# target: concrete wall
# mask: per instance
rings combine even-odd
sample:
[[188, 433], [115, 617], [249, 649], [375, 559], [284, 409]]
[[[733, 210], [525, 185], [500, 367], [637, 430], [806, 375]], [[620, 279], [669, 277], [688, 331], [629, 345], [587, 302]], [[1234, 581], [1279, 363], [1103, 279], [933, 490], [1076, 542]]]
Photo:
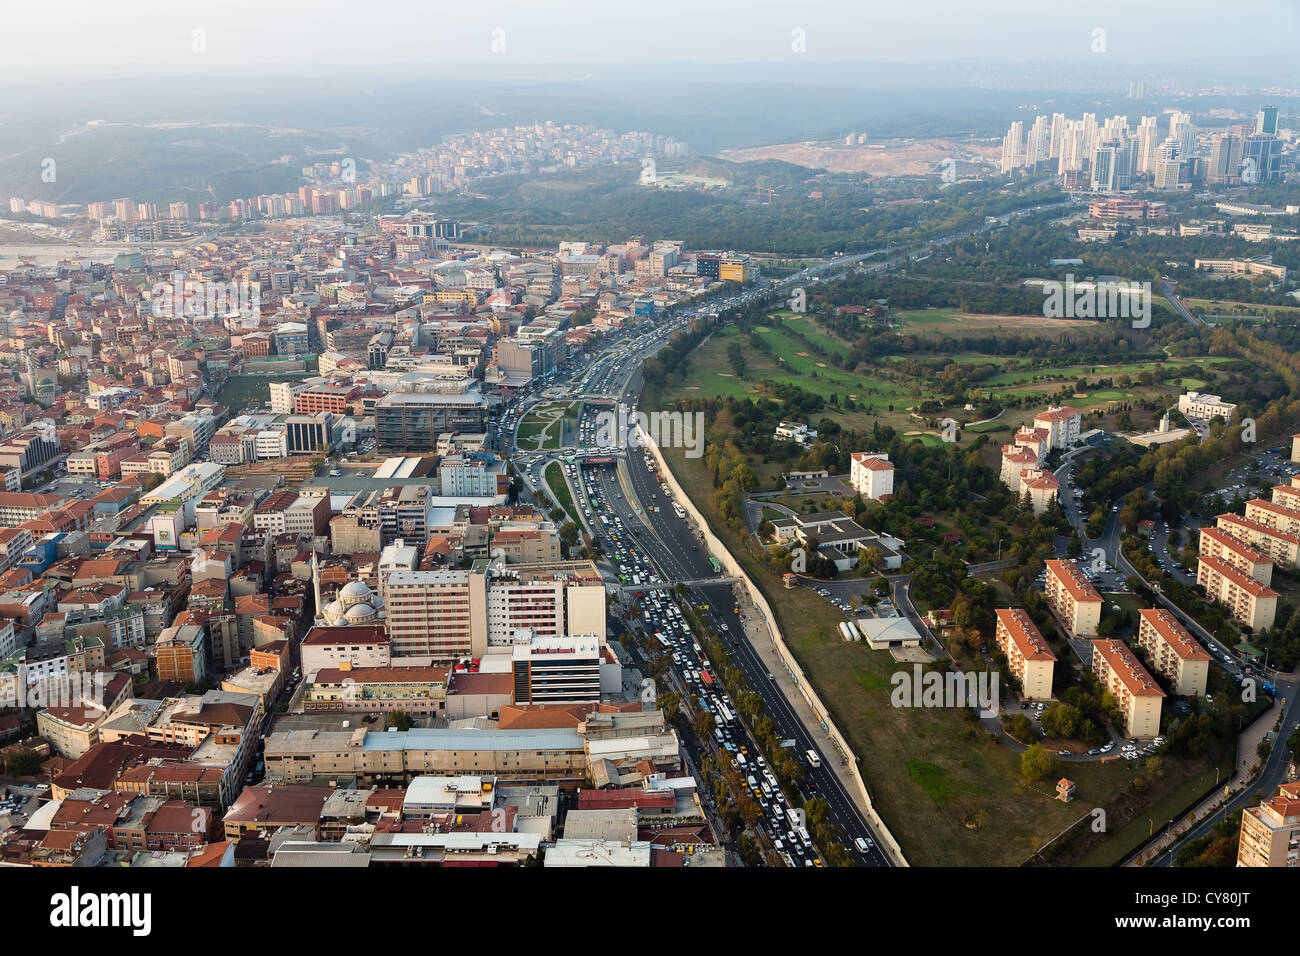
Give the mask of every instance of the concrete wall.
[[794, 655], [787, 646], [777, 624], [775, 616], [763, 593], [721, 541], [712, 531], [707, 522], [680, 485], [653, 438], [638, 427], [639, 439], [655, 458], [661, 475], [672, 491], [674, 500], [681, 504], [691, 520], [702, 532], [709, 553], [723, 568], [725, 573], [739, 578], [765, 622], [777, 653], [807, 703], [836, 746], [847, 759], [847, 771], [858, 791], [857, 801], [878, 838], [880, 847], [896, 866], [908, 866], [901, 848], [876, 810], [851, 748], [829, 716], [829, 712], [806, 677]]

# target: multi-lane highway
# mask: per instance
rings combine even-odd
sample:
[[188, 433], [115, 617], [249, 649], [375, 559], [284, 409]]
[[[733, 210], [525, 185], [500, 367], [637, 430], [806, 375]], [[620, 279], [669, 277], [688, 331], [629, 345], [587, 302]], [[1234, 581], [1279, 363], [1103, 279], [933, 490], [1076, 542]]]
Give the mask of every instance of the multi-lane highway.
[[[622, 575], [635, 574], [645, 583], [670, 582], [705, 582], [719, 577], [696, 533], [677, 512], [640, 447], [615, 448], [616, 454], [591, 456], [612, 459], [612, 463], [577, 467], [581, 480], [571, 483], [584, 521], [598, 532], [607, 553], [615, 559]], [[794, 740], [796, 752], [818, 751], [815, 742], [746, 635], [731, 584], [694, 583], [688, 587], [687, 600], [730, 644], [733, 658], [750, 688], [763, 698], [766, 715], [774, 722], [782, 738]], [[807, 794], [827, 801], [830, 818], [844, 836], [847, 851], [862, 865], [888, 865], [871, 829], [837, 777], [823, 759], [820, 767], [806, 767]], [[639, 343], [592, 378], [589, 387], [613, 398], [608, 414], [617, 413], [621, 404], [633, 411], [641, 385], [640, 363], [663, 342]], [[577, 432], [583, 446], [597, 452], [594, 407], [585, 414]]]

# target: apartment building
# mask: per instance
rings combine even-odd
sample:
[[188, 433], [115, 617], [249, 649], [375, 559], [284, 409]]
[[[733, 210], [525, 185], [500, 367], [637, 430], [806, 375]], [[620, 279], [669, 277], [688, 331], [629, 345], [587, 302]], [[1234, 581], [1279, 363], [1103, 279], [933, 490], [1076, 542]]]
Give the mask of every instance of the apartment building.
[[1271, 490], [1271, 501], [1275, 504], [1293, 511], [1300, 511], [1300, 482], [1296, 482], [1300, 476], [1296, 476], [1289, 485], [1276, 485]]
[[1033, 428], [1047, 431], [1047, 451], [1069, 447], [1077, 443], [1081, 431], [1082, 413], [1079, 409], [1067, 406], [1049, 407], [1046, 411], [1037, 413], [1033, 421]]
[[487, 652], [486, 575], [457, 569], [393, 572], [382, 584], [381, 591], [387, 610], [387, 625], [393, 657], [397, 659], [448, 660], [466, 656], [480, 657]]
[[1277, 793], [1257, 806], [1246, 808], [1243, 813], [1237, 862], [1237, 867], [1297, 867], [1300, 856], [1300, 781], [1280, 785]]
[[253, 527], [277, 535], [287, 533], [320, 536], [328, 534], [330, 513], [329, 498], [323, 495], [309, 496], [290, 491], [273, 494], [259, 506], [253, 516]]
[[1056, 657], [1026, 611], [1022, 609], [998, 609], [995, 638], [998, 646], [1007, 659], [1011, 674], [1019, 681], [1024, 698], [1032, 700], [1051, 700]]
[[1035, 449], [1017, 444], [1002, 445], [1002, 453], [1000, 475], [1001, 481], [1017, 496], [1021, 495], [1023, 479], [1026, 472], [1037, 471], [1040, 460], [1039, 454]]
[[1262, 499], [1252, 499], [1246, 503], [1245, 517], [1271, 528], [1292, 535], [1300, 536], [1300, 511], [1295, 511]]
[[1073, 561], [1055, 559], [1046, 561], [1046, 596], [1050, 605], [1063, 621], [1070, 632], [1077, 637], [1095, 634], [1100, 621], [1102, 598]]
[[303, 710], [309, 712], [385, 713], [391, 711], [400, 711], [416, 716], [443, 716], [445, 709], [448, 671], [446, 667], [410, 666], [355, 667], [344, 661], [336, 667], [321, 668], [310, 679], [303, 694]]
[[1028, 496], [1030, 506], [1034, 515], [1041, 515], [1057, 502], [1059, 491], [1059, 481], [1053, 473], [1034, 468], [1025, 470], [1022, 474], [1021, 494]]
[[1233, 619], [1258, 631], [1272, 626], [1277, 611], [1278, 593], [1223, 559], [1209, 555], [1200, 555], [1198, 559], [1197, 582], [1205, 591], [1209, 598], [1223, 603], [1229, 609]]
[[602, 640], [594, 635], [550, 636], [531, 635], [515, 641], [512, 651], [513, 700], [517, 704], [554, 704], [599, 703], [601, 688], [601, 667], [605, 653]]
[[595, 634], [604, 642], [606, 635], [604, 583], [592, 562], [578, 561], [523, 565], [509, 565], [478, 560], [471, 569], [405, 570], [391, 572], [380, 585], [387, 612], [387, 623], [394, 661], [412, 658], [428, 661], [483, 656], [490, 646], [511, 645], [517, 632], [523, 629], [544, 636]]
[[28, 521], [39, 519], [51, 511], [61, 508], [70, 503], [71, 499], [58, 494], [36, 494], [21, 492], [0, 492], [0, 526], [15, 527]]
[[391, 662], [390, 641], [383, 624], [368, 625], [316, 626], [311, 629], [301, 643], [301, 665], [303, 673], [310, 676], [323, 668], [337, 668], [346, 663], [359, 668], [375, 668], [388, 667]]
[[576, 561], [524, 565], [496, 566], [491, 573], [487, 591], [488, 646], [510, 646], [518, 632], [526, 630], [540, 637], [554, 637], [577, 634], [594, 634], [603, 645], [607, 635], [604, 584], [591, 562]]
[[1033, 451], [1037, 459], [1036, 465], [1041, 466], [1046, 458], [1050, 433], [1048, 429], [1023, 426], [1015, 433], [1013, 444], [1018, 447], [1028, 448]]
[[1093, 672], [1104, 689], [1113, 695], [1122, 714], [1125, 734], [1136, 738], [1153, 738], [1159, 734], [1162, 702], [1165, 695], [1149, 672], [1144, 668], [1126, 644], [1117, 639], [1098, 639], [1092, 641], [1092, 664]]
[[1277, 563], [1290, 567], [1300, 566], [1300, 535], [1283, 532], [1258, 521], [1232, 514], [1222, 514], [1216, 517], [1216, 527], [1271, 558]]
[[855, 490], [865, 498], [876, 500], [893, 493], [895, 467], [888, 459], [888, 453], [855, 452], [851, 457], [850, 472], [850, 483]]
[[208, 671], [208, 644], [204, 628], [193, 625], [178, 625], [165, 628], [159, 635], [152, 649], [159, 680], [188, 683], [202, 683], [206, 678]]
[[1205, 527], [1200, 530], [1199, 554], [1212, 556], [1225, 561], [1266, 586], [1271, 583], [1274, 562], [1270, 557], [1252, 547], [1223, 530]]
[[1172, 612], [1162, 608], [1158, 609], [1139, 609], [1138, 644], [1146, 653], [1154, 669], [1169, 681], [1178, 696], [1204, 697], [1211, 656], [1179, 622]]

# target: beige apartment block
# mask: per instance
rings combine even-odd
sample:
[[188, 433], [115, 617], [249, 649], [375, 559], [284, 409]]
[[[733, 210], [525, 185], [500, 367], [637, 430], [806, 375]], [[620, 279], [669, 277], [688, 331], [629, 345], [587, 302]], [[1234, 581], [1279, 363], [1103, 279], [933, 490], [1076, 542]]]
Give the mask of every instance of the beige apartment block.
[[1198, 557], [1197, 583], [1205, 590], [1210, 599], [1219, 601], [1227, 606], [1234, 619], [1258, 631], [1271, 627], [1276, 616], [1278, 593], [1221, 559], [1208, 555]]
[[1128, 736], [1138, 738], [1153, 738], [1159, 734], [1162, 702], [1165, 695], [1149, 672], [1143, 667], [1125, 643], [1115, 639], [1092, 640], [1092, 668], [1099, 682], [1116, 700], [1124, 720], [1124, 730]]
[[1165, 609], [1148, 609], [1139, 610], [1140, 619], [1137, 637], [1138, 644], [1146, 653], [1156, 671], [1170, 681], [1176, 695], [1204, 697], [1211, 656], [1179, 622], [1172, 612]]
[[1046, 595], [1050, 604], [1074, 635], [1083, 636], [1095, 634], [1100, 621], [1102, 598], [1073, 561], [1055, 559], [1046, 561]]
[[1019, 681], [1025, 699], [1047, 700], [1052, 698], [1053, 675], [1056, 657], [1026, 611], [1022, 609], [998, 609], [995, 639], [999, 648], [1007, 658], [1012, 675]]
[[1292, 484], [1272, 486], [1272, 503], [1293, 511], [1300, 511], [1300, 486]]
[[1246, 502], [1245, 517], [1271, 528], [1292, 535], [1300, 536], [1300, 511], [1295, 511], [1258, 498]]
[[1242, 820], [1237, 867], [1296, 867], [1300, 854], [1300, 781], [1281, 785], [1276, 795], [1257, 806], [1244, 809]]
[[1200, 532], [1199, 554], [1212, 556], [1223, 560], [1266, 586], [1271, 583], [1274, 562], [1270, 557], [1224, 531], [1217, 528], [1202, 528]]
[[1300, 566], [1300, 536], [1277, 530], [1258, 521], [1233, 514], [1223, 514], [1216, 517], [1216, 528], [1224, 531], [1273, 559], [1277, 563], [1290, 567]]

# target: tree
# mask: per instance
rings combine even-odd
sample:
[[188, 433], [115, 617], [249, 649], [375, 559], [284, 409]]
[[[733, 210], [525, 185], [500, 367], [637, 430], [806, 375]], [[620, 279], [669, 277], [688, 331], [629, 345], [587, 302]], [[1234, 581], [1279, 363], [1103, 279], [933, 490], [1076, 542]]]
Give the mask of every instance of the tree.
[[1022, 776], [1029, 781], [1041, 780], [1055, 775], [1058, 767], [1058, 757], [1039, 744], [1034, 743], [1022, 754], [1021, 767]]
[[411, 729], [414, 723], [411, 715], [403, 711], [397, 710], [389, 712], [387, 719], [387, 726], [391, 728], [395, 728], [401, 731], [406, 731]]
[[20, 749], [11, 752], [8, 756], [6, 762], [6, 772], [12, 776], [32, 776], [40, 771], [42, 760], [40, 756], [36, 751], [28, 749]]

